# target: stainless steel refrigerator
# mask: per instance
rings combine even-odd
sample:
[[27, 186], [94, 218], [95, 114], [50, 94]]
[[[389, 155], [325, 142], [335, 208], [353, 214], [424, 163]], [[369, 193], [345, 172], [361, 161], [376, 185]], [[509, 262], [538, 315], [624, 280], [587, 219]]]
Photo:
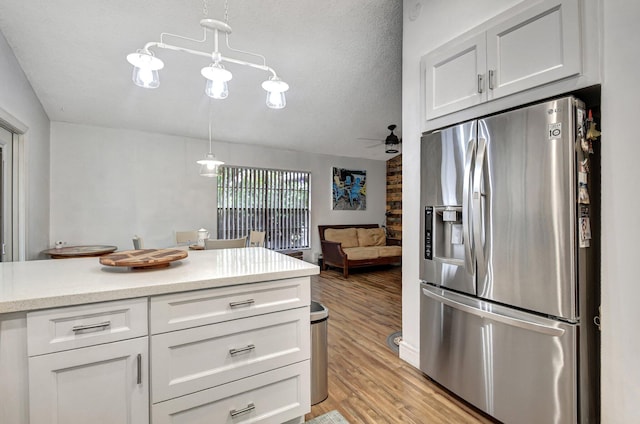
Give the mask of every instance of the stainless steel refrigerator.
[[573, 97], [566, 97], [463, 123], [425, 135], [421, 141], [421, 220], [422, 248], [420, 265], [421, 291], [420, 344], [420, 369], [431, 378], [475, 406], [505, 423], [584, 423], [599, 421], [599, 334], [593, 319], [598, 314], [599, 296], [598, 154], [592, 150], [594, 143], [586, 138], [586, 117], [583, 102]]

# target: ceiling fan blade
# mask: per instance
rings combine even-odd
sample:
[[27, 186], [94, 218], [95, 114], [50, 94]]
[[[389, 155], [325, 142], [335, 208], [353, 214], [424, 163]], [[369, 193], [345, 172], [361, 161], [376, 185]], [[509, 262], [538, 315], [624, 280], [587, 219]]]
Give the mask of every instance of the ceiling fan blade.
[[382, 142], [384, 141], [380, 139], [366, 138], [358, 137], [357, 140], [375, 141]]
[[365, 148], [376, 148], [384, 144], [385, 143], [377, 143], [379, 144], [374, 144], [369, 146], [365, 146]]

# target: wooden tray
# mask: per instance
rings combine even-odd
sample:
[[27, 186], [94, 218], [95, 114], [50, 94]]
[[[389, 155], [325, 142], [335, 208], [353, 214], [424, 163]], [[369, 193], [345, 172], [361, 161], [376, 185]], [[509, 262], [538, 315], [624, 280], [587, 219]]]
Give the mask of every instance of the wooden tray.
[[104, 265], [120, 267], [143, 268], [160, 268], [167, 267], [174, 261], [186, 258], [188, 254], [187, 250], [167, 249], [143, 249], [139, 250], [121, 251], [99, 257], [99, 262]]

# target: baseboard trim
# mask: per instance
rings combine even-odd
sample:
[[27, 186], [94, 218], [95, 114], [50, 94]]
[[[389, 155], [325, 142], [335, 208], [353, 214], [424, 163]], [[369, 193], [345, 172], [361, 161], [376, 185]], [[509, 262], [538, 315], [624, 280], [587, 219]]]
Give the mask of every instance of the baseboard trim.
[[399, 357], [406, 362], [415, 367], [419, 369], [419, 350], [413, 346], [408, 344], [402, 339], [399, 346]]

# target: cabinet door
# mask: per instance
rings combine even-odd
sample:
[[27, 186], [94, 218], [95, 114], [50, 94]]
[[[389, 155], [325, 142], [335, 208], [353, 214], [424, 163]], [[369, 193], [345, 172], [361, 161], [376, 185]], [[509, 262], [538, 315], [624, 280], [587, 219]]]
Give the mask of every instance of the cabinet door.
[[486, 57], [486, 43], [485, 32], [436, 49], [422, 58], [422, 70], [424, 78], [423, 94], [425, 101], [425, 113], [428, 120], [479, 104], [487, 100], [485, 87]]
[[148, 402], [148, 337], [135, 339], [38, 356], [29, 358], [29, 378], [30, 424], [136, 424], [149, 423]]
[[489, 94], [489, 99], [494, 99], [581, 73], [580, 17], [578, 0], [546, 0], [490, 28], [487, 32], [487, 59]]

